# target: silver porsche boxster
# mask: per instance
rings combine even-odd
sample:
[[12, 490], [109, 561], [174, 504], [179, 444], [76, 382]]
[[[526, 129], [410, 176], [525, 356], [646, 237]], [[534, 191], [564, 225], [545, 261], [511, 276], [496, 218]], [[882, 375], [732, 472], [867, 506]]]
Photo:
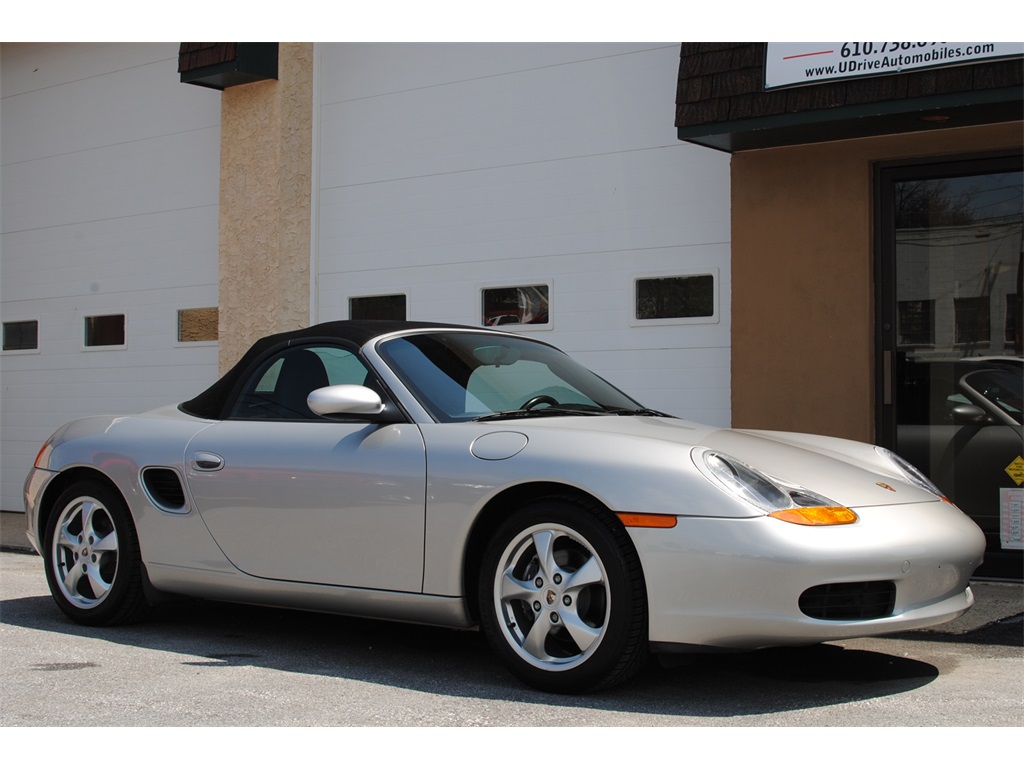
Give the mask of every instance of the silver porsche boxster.
[[44, 444], [25, 485], [29, 539], [43, 557], [49, 586], [59, 607], [77, 623], [107, 625], [137, 620], [165, 593], [464, 628], [481, 627], [498, 657], [523, 683], [554, 692], [586, 691], [623, 682], [653, 653], [797, 645], [918, 628], [952, 620], [973, 605], [970, 578], [985, 551], [982, 532], [913, 467], [890, 452], [866, 444], [812, 435], [722, 429], [680, 420], [644, 407], [546, 342], [495, 330], [425, 323], [338, 321], [264, 338], [219, 381], [190, 401], [138, 415], [93, 417], [66, 424]]

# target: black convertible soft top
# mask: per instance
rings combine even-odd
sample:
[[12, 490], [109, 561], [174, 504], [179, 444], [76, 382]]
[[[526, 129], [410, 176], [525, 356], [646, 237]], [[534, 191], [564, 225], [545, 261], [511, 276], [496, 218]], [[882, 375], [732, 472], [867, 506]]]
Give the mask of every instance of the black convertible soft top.
[[347, 342], [359, 348], [372, 339], [387, 334], [416, 329], [438, 328], [482, 331], [482, 328], [451, 324], [414, 321], [358, 320], [327, 322], [297, 330], [271, 335], [258, 340], [226, 374], [209, 388], [194, 398], [179, 405], [180, 410], [191, 415], [207, 419], [221, 419], [230, 397], [254, 362], [270, 351], [294, 345], [326, 340]]

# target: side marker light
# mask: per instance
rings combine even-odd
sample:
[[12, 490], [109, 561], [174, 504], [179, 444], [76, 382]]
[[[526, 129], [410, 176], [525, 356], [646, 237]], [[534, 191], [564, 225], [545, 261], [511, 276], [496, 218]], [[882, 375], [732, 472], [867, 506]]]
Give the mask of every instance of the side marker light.
[[676, 526], [678, 518], [674, 515], [658, 514], [628, 513], [617, 513], [617, 516], [626, 527], [659, 528], [672, 528]]

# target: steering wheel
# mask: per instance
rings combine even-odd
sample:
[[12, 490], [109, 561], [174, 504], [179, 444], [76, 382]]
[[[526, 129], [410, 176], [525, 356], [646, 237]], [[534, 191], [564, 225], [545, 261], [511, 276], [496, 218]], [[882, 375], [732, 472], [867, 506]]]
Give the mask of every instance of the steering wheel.
[[555, 406], [559, 404], [556, 399], [548, 395], [537, 395], [527, 400], [520, 408], [520, 410], [530, 411], [538, 405], [545, 404], [551, 406]]

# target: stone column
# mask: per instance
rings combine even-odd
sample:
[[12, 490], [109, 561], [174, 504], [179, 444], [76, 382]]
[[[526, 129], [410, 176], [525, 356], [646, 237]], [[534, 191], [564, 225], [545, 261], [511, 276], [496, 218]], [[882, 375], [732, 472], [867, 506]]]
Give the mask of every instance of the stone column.
[[254, 341], [264, 335], [308, 326], [310, 319], [310, 250], [313, 84], [313, 45], [309, 43], [279, 43], [279, 79], [230, 87], [222, 93], [219, 234], [219, 368], [222, 375]]

